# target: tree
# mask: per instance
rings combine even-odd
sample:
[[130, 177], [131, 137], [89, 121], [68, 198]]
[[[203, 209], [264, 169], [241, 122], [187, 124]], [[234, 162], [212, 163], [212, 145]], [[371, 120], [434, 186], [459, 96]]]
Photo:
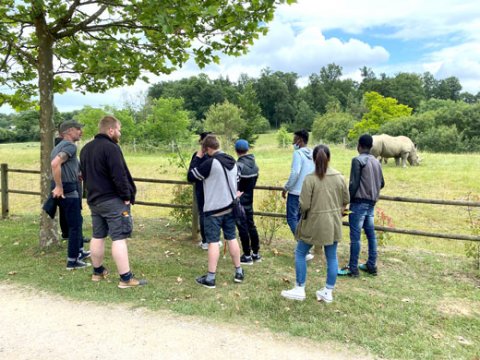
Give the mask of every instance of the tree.
[[305, 101], [301, 100], [297, 105], [296, 110], [295, 119], [289, 130], [296, 131], [300, 129], [305, 129], [309, 131], [311, 130], [313, 121], [315, 116], [315, 113]]
[[[10, 87], [12, 92], [0, 95], [0, 105], [9, 101], [15, 108], [31, 106], [33, 97], [37, 95], [40, 110], [41, 166], [41, 187], [42, 201], [46, 199], [49, 193], [51, 171], [49, 155], [53, 145], [54, 124], [52, 119], [54, 94], [72, 88], [82, 91], [102, 92], [112, 87], [132, 84], [141, 76], [143, 70], [158, 74], [171, 72], [186, 63], [191, 53], [199, 66], [219, 61], [218, 51], [222, 51], [229, 55], [241, 55], [258, 35], [267, 31], [264, 24], [272, 19], [276, 5], [294, 0], [243, 1], [237, 0], [212, 0], [207, 2], [191, 0], [174, 0], [164, 3], [152, 0], [136, 1], [112, 0], [41, 0], [27, 1], [3, 0], [0, 4], [0, 87]], [[40, 233], [40, 245], [44, 246], [57, 241], [54, 222], [42, 213]]]
[[239, 138], [246, 139], [249, 143], [254, 144], [258, 137], [256, 134], [266, 132], [270, 126], [268, 120], [262, 116], [260, 107], [255, 90], [251, 81], [248, 82], [243, 85], [243, 92], [239, 95], [238, 100], [239, 105], [242, 111], [242, 117], [246, 123], [245, 129], [239, 134]]
[[329, 103], [327, 114], [317, 116], [314, 121], [312, 127], [312, 136], [315, 141], [331, 143], [342, 143], [347, 136], [349, 132], [353, 127], [355, 123], [355, 120], [351, 114], [341, 111], [338, 102]]
[[398, 100], [399, 103], [409, 106], [415, 110], [425, 98], [422, 79], [419, 75], [412, 73], [398, 73], [391, 81], [390, 96]]
[[353, 129], [349, 132], [348, 136], [350, 140], [357, 138], [360, 134], [367, 133], [374, 134], [378, 132], [379, 128], [385, 123], [399, 117], [411, 115], [412, 109], [406, 105], [398, 104], [397, 100], [393, 98], [385, 97], [376, 92], [369, 92], [364, 94], [364, 101], [368, 111], [363, 117], [361, 121], [356, 123]]
[[183, 99], [166, 98], [168, 99], [161, 98], [153, 100], [151, 111], [151, 114], [147, 116], [147, 120], [143, 129], [144, 139], [158, 145], [159, 142], [172, 143], [178, 144], [180, 142], [184, 139], [188, 139], [190, 142], [190, 135], [188, 129], [190, 122], [189, 113], [183, 109]]
[[223, 140], [223, 144], [222, 145], [224, 149], [228, 149], [238, 137], [238, 135], [246, 128], [246, 123], [242, 116], [242, 111], [237, 106], [226, 101], [226, 102], [222, 104], [212, 105], [206, 114], [205, 126], [205, 130], [213, 132], [222, 136]]

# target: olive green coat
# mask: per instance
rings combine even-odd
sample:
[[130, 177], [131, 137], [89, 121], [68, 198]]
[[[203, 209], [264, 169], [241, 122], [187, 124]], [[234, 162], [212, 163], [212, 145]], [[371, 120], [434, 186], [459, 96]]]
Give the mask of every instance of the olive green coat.
[[295, 236], [297, 240], [301, 240], [306, 243], [318, 246], [330, 245], [342, 240], [342, 209], [350, 202], [348, 189], [343, 175], [335, 169], [329, 167], [324, 178], [320, 179], [315, 173], [306, 176], [302, 188], [300, 196], [301, 219], [297, 227]]

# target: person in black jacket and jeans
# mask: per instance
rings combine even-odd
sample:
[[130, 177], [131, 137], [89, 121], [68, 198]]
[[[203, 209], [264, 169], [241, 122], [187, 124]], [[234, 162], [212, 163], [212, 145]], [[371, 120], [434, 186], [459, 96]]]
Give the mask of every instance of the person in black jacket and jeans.
[[127, 243], [126, 239], [131, 236], [133, 225], [131, 214], [131, 205], [135, 203], [136, 188], [118, 143], [121, 135], [121, 124], [114, 116], [106, 116], [99, 122], [99, 132], [92, 141], [86, 144], [81, 151], [80, 156], [82, 174], [87, 191], [87, 202], [91, 210], [92, 219], [93, 235], [90, 248], [93, 267], [92, 281], [101, 281], [107, 277], [109, 271], [103, 266], [104, 254], [104, 240], [108, 234], [112, 240], [112, 256], [116, 264], [120, 277], [119, 288], [128, 288], [146, 284], [146, 280], [137, 280], [130, 270]]
[[248, 154], [249, 148], [249, 143], [243, 139], [238, 139], [235, 144], [235, 148], [238, 158], [237, 163], [239, 176], [238, 189], [241, 193], [240, 201], [245, 210], [246, 218], [242, 221], [237, 221], [236, 223], [242, 245], [243, 254], [240, 259], [242, 264], [250, 265], [254, 262], [260, 262], [262, 258], [259, 253], [259, 238], [256, 226], [254, 221], [253, 208], [254, 189], [258, 178], [258, 167], [256, 164], [254, 154]]

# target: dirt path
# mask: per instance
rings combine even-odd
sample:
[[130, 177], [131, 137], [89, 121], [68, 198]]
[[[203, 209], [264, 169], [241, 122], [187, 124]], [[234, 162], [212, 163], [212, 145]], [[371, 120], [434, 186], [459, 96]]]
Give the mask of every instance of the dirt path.
[[103, 360], [114, 359], [176, 359], [273, 359], [368, 359], [372, 358], [362, 354], [341, 350], [341, 345], [330, 344], [322, 345], [281, 335], [274, 335], [268, 332], [211, 323], [202, 320], [173, 315], [167, 312], [154, 312], [144, 309], [132, 309], [125, 306], [103, 306], [85, 302], [76, 302], [32, 290], [23, 289], [17, 286], [0, 283], [0, 359], [99, 359]]

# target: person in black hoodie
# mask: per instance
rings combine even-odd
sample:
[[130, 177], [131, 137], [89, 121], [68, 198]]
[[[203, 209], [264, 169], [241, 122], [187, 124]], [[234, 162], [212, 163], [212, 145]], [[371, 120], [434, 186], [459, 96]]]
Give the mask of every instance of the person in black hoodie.
[[[200, 229], [201, 241], [198, 245], [204, 250], [208, 250], [208, 244], [205, 239], [204, 220], [203, 208], [204, 204], [204, 197], [203, 186], [202, 181], [196, 180], [195, 182], [194, 180], [195, 188], [196, 201], [199, 214]], [[198, 141], [201, 147], [203, 141], [207, 135], [211, 134], [211, 132], [203, 132], [199, 135], [199, 139]], [[208, 159], [208, 155], [206, 154], [201, 158], [199, 158], [197, 162], [197, 166], [204, 161]], [[197, 156], [197, 151], [192, 156], [190, 164], [194, 161]]]
[[[220, 234], [221, 229], [233, 263], [235, 267], [234, 282], [241, 283], [244, 279], [244, 275], [240, 260], [240, 249], [236, 237], [235, 221], [232, 212], [233, 198], [237, 197], [237, 167], [234, 158], [220, 150], [220, 143], [214, 135], [207, 135], [203, 142], [203, 149], [198, 151], [190, 166], [187, 177], [189, 182], [202, 181], [205, 201], [203, 208], [204, 215], [205, 237], [208, 244], [208, 273], [195, 279], [197, 283], [208, 288], [215, 288], [216, 271], [220, 252], [219, 248]], [[208, 160], [202, 161], [205, 154], [209, 156]]]
[[235, 144], [235, 148], [238, 158], [237, 163], [239, 176], [238, 189], [241, 193], [240, 201], [245, 210], [246, 217], [241, 221], [236, 222], [242, 246], [243, 254], [240, 259], [242, 264], [251, 265], [255, 262], [260, 262], [262, 258], [259, 253], [259, 238], [256, 226], [254, 222], [253, 205], [254, 190], [258, 177], [258, 167], [256, 164], [254, 154], [248, 154], [249, 148], [249, 143], [243, 139], [238, 139]]
[[135, 203], [136, 188], [118, 143], [121, 135], [121, 123], [114, 116], [106, 116], [99, 122], [99, 132], [92, 141], [86, 144], [80, 153], [81, 171], [87, 191], [87, 202], [91, 210], [92, 218], [93, 235], [90, 248], [93, 267], [92, 281], [101, 281], [107, 277], [109, 271], [103, 267], [105, 239], [109, 234], [112, 241], [112, 256], [116, 264], [120, 277], [119, 288], [128, 288], [147, 284], [145, 279], [136, 279], [132, 273], [129, 264], [127, 240], [131, 235], [133, 228], [131, 213], [131, 205]]

